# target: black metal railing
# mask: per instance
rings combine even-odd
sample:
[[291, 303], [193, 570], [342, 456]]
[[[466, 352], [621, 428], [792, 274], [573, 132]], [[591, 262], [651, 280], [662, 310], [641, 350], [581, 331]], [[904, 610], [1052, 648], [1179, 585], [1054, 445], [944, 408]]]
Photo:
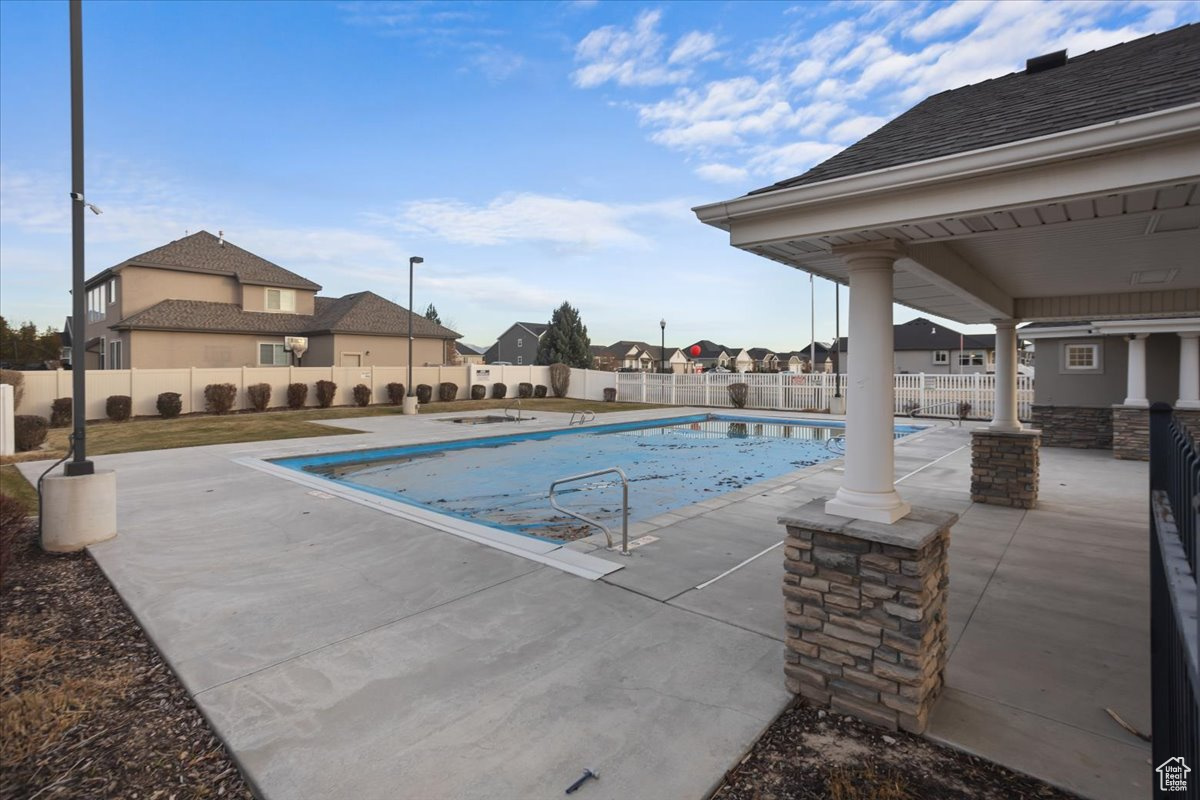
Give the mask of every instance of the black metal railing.
[[[1200, 619], [1197, 604], [1196, 539], [1200, 509], [1200, 454], [1194, 441], [1167, 404], [1157, 403], [1150, 410], [1150, 544], [1152, 739], [1155, 798], [1200, 798]], [[1187, 785], [1183, 791], [1170, 785], [1173, 779], [1180, 779]]]

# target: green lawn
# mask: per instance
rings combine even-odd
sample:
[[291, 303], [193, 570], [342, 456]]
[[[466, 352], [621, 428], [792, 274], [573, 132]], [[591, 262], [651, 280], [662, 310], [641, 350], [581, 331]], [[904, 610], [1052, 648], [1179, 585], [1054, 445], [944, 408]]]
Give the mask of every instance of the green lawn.
[[[375, 405], [363, 408], [351, 407], [238, 413], [223, 416], [193, 415], [166, 420], [155, 417], [139, 418], [121, 423], [106, 421], [89, 423], [87, 429], [87, 454], [92, 456], [149, 450], [347, 434], [353, 431], [320, 424], [323, 420], [400, 414], [399, 406]], [[31, 499], [36, 508], [36, 494], [10, 463], [21, 461], [60, 458], [67, 453], [69, 428], [57, 428], [50, 431], [44, 449], [4, 458], [0, 474], [3, 493]], [[586, 409], [599, 413], [661, 408], [665, 406], [550, 398], [538, 399], [521, 399], [521, 410], [526, 413], [541, 411], [573, 412]], [[441, 413], [504, 409], [516, 402], [510, 398], [502, 400], [440, 402], [422, 406], [420, 413]]]

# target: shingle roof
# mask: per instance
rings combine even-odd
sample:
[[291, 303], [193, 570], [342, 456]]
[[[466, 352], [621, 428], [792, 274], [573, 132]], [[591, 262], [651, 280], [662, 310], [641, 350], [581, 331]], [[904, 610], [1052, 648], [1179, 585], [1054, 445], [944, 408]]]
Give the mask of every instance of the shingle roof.
[[[242, 333], [257, 333], [277, 335], [307, 335], [330, 333], [407, 336], [408, 312], [400, 306], [370, 292], [363, 292], [339, 298], [316, 298], [315, 315], [283, 314], [245, 311], [237, 304], [187, 300], [164, 300], [113, 325], [113, 329], [145, 329]], [[459, 334], [420, 315], [413, 315], [413, 335], [425, 338], [457, 338]]]
[[933, 95], [852, 146], [800, 175], [748, 193], [754, 194], [834, 179], [1070, 130], [1193, 103], [1200, 102], [1200, 22], [1071, 58], [1065, 65], [1032, 74], [1020, 72]]
[[515, 325], [519, 325], [525, 328], [535, 335], [539, 337], [549, 328], [549, 324], [545, 323], [516, 322]]
[[[722, 352], [729, 353], [729, 349], [710, 340], [701, 340], [683, 348], [684, 354], [690, 358], [709, 359], [717, 359]], [[698, 344], [702, 350], [698, 356], [693, 356], [690, 348]]]
[[102, 275], [126, 266], [150, 266], [234, 276], [241, 283], [304, 289], [319, 291], [321, 286], [241, 248], [206, 231], [196, 233], [133, 257], [105, 271]]

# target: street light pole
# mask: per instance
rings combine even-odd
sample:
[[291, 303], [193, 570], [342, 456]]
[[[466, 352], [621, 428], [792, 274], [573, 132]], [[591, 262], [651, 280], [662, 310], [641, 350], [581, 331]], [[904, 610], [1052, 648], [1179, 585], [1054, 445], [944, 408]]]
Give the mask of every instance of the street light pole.
[[72, 0], [69, 5], [70, 44], [72, 203], [71, 213], [72, 225], [72, 373], [73, 459], [63, 467], [66, 476], [94, 475], [94, 464], [86, 458], [86, 365], [87, 325], [84, 248], [84, 215], [86, 202], [84, 196], [83, 86], [82, 15], [80, 0]]
[[666, 325], [665, 318], [660, 319], [661, 338], [660, 339], [660, 373], [664, 374], [667, 372], [665, 356], [665, 329]]
[[423, 263], [423, 258], [418, 256], [409, 257], [410, 272], [409, 277], [408, 330], [407, 387], [406, 396], [410, 398], [415, 397], [412, 383], [413, 347], [413, 283], [414, 265]]

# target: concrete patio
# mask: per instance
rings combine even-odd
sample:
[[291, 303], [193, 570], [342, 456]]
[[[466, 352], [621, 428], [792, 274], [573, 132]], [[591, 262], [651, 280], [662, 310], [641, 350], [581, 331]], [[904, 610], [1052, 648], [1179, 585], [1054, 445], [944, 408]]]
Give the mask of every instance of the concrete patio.
[[[360, 418], [342, 423], [363, 435], [105, 456], [97, 464], [118, 471], [120, 536], [92, 548], [93, 554], [264, 798], [556, 797], [588, 766], [601, 774], [586, 796], [703, 798], [791, 699], [783, 687], [781, 513], [837, 489], [839, 461], [818, 465], [637, 524], [630, 536], [658, 536], [625, 559], [597, 548], [596, 536], [569, 547], [625, 567], [595, 582], [246, 467], [234, 460], [489, 435], [425, 416]], [[1143, 731], [1149, 728], [1145, 463], [1114, 461], [1107, 452], [1043, 450], [1041, 506], [1032, 512], [970, 504], [970, 433], [943, 423], [896, 445], [896, 479], [909, 503], [961, 513], [951, 539], [951, 660], [929, 736], [1090, 797], [1120, 799], [1150, 796], [1149, 748], [1107, 717], [1106, 706]], [[545, 413], [522, 428], [562, 427], [567, 415]], [[664, 412], [617, 412], [598, 422], [651, 418]], [[21, 470], [33, 477], [46, 466], [29, 462]]]

